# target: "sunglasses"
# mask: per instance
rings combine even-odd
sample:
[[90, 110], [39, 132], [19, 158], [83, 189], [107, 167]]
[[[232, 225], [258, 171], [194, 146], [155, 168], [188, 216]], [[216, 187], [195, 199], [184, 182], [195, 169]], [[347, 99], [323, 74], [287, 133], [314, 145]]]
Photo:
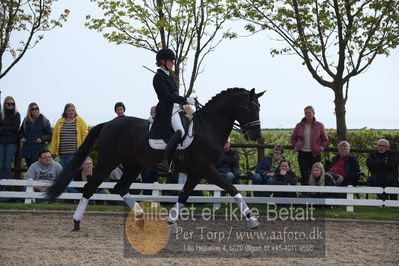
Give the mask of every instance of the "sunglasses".
[[7, 102], [6, 105], [13, 106], [15, 106], [15, 103], [13, 103]]
[[31, 108], [31, 111], [36, 111], [40, 109], [37, 107], [33, 107], [35, 108]]

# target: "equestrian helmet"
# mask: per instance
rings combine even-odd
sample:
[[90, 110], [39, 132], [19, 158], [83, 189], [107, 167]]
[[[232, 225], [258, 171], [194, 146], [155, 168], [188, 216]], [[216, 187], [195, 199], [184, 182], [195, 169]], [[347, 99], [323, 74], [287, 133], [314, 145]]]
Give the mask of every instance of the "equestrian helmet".
[[156, 61], [159, 62], [161, 60], [176, 60], [176, 58], [175, 54], [171, 49], [167, 48], [163, 48], [159, 50], [156, 55]]

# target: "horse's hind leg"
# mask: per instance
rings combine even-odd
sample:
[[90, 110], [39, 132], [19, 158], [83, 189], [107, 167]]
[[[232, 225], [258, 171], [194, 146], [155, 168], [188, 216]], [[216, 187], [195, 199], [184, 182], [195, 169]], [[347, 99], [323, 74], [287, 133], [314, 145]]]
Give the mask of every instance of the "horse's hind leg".
[[222, 188], [228, 193], [233, 196], [236, 203], [239, 206], [241, 214], [247, 218], [248, 218], [248, 220], [246, 224], [246, 227], [251, 228], [256, 228], [259, 224], [259, 223], [256, 218], [252, 217], [251, 216], [250, 210], [248, 206], [244, 200], [242, 196], [234, 186], [229, 183], [227, 183], [224, 179], [214, 167], [211, 167], [208, 174], [206, 175], [208, 180], [218, 186]]
[[[189, 175], [185, 184], [183, 188], [179, 193], [178, 200], [172, 209], [170, 210], [168, 219], [168, 223], [174, 226], [176, 222], [180, 213], [181, 208], [187, 203], [187, 200], [190, 195], [193, 191], [195, 187], [199, 182], [201, 177]], [[176, 226], [171, 227], [171, 233], [173, 234], [177, 233], [176, 230]]]
[[81, 198], [73, 216], [74, 223], [74, 227], [73, 231], [79, 231], [80, 229], [80, 222], [82, 219], [90, 198], [97, 190], [99, 186], [103, 181], [107, 175], [110, 171], [111, 170], [101, 168], [100, 164], [99, 167], [95, 168], [94, 171], [93, 175], [85, 185], [83, 189], [83, 193], [82, 198]]
[[142, 169], [142, 167], [138, 165], [130, 165], [124, 164], [123, 174], [120, 179], [114, 187], [114, 192], [112, 193], [118, 194], [121, 196], [124, 201], [134, 212], [136, 214], [136, 218], [142, 219], [143, 215], [143, 211], [141, 207], [134, 199], [129, 193], [129, 189], [132, 183], [136, 178], [138, 176]]

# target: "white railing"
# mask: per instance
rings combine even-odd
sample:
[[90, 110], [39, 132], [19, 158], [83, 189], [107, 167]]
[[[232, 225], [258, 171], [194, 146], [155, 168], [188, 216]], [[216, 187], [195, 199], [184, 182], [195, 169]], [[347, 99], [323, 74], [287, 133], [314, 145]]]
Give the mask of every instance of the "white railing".
[[[335, 194], [346, 194], [346, 198], [338, 197], [319, 198], [257, 197], [244, 197], [247, 203], [266, 203], [299, 204], [338, 205], [346, 206], [347, 212], [353, 212], [354, 206], [382, 206], [399, 207], [399, 200], [358, 199], [353, 195], [362, 193], [369, 194], [380, 194], [384, 192], [388, 194], [399, 194], [399, 187], [388, 187], [384, 189], [380, 187], [342, 187], [326, 186], [322, 187], [318, 186], [291, 186], [269, 185], [234, 185], [238, 190], [252, 192], [256, 191], [279, 192], [311, 192]], [[39, 181], [10, 179], [1, 179], [0, 185], [5, 187], [14, 186], [25, 187], [24, 191], [8, 191], [4, 189], [0, 193], [0, 198], [24, 198], [27, 204], [32, 203], [32, 199], [40, 198], [44, 198], [44, 194], [40, 192], [33, 192], [33, 186], [47, 186], [49, 183]], [[184, 184], [160, 184], [156, 182], [154, 183], [133, 183], [130, 188], [135, 189], [151, 190], [153, 195], [134, 195], [137, 201], [147, 200], [165, 202], [177, 202], [177, 196], [165, 196], [161, 195], [161, 191], [165, 190], [180, 191]], [[221, 196], [222, 189], [214, 185], [197, 185], [195, 190], [200, 191], [212, 191], [214, 196], [191, 196], [188, 201], [194, 203], [213, 203], [215, 208], [219, 208], [221, 203], [234, 203], [234, 198], [227, 196]], [[115, 194], [94, 194], [90, 199], [97, 200], [118, 201], [122, 200], [120, 196]], [[62, 193], [59, 198], [62, 199], [81, 199], [81, 193]], [[68, 187], [82, 188], [86, 182], [77, 182], [75, 181], [70, 183]], [[103, 182], [99, 188], [113, 188], [116, 184], [113, 182]]]

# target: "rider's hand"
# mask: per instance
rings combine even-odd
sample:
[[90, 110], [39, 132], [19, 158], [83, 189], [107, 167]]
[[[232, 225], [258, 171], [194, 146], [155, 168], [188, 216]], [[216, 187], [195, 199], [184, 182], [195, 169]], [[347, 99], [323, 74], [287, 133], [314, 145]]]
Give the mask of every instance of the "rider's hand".
[[187, 104], [191, 105], [195, 105], [195, 98], [189, 97], [188, 96], [186, 100]]

